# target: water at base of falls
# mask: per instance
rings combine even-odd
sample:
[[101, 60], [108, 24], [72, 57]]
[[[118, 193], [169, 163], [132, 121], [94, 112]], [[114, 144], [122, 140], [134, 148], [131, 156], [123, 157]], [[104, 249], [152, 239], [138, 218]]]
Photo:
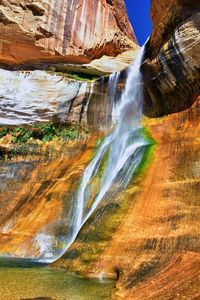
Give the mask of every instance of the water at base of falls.
[[[116, 196], [118, 192], [125, 190], [142, 160], [147, 142], [141, 132], [142, 130], [140, 122], [142, 115], [142, 111], [143, 93], [140, 85], [141, 81], [141, 77], [140, 68], [144, 51], [144, 46], [139, 52], [133, 64], [129, 67], [126, 82], [125, 89], [118, 101], [114, 101], [119, 75], [115, 74], [110, 77], [110, 95], [113, 105], [113, 121], [116, 125], [115, 129], [104, 139], [99, 149], [94, 158], [87, 167], [84, 172], [73, 209], [71, 211], [70, 225], [65, 248], [63, 253], [67, 250], [74, 241], [81, 228], [98, 206], [103, 199], [110, 199]], [[51, 260], [46, 258], [49, 263]]]
[[115, 282], [111, 280], [103, 280], [82, 278], [74, 274], [71, 274], [61, 270], [53, 268], [17, 268], [13, 267], [0, 267], [0, 300], [7, 300], [30, 299], [51, 300], [55, 299], [60, 300], [102, 300], [102, 299], [106, 300], [111, 299], [111, 295], [115, 290], [114, 286]]

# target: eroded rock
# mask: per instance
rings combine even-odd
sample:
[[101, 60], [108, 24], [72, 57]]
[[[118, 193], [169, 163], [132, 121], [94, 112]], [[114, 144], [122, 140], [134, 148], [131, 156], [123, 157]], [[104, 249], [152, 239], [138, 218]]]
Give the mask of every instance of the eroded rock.
[[110, 1], [103, 0], [99, 1], [85, 0], [66, 0], [52, 1], [36, 0], [33, 2], [28, 0], [18, 1], [19, 0], [12, 1], [2, 0], [0, 6], [0, 30], [1, 34], [0, 39], [0, 62], [3, 64], [10, 64], [14, 65], [18, 64], [27, 63], [31, 64], [39, 60], [48, 61], [61, 61], [79, 63], [86, 63], [103, 55], [116, 55], [124, 51], [135, 47], [137, 43], [126, 13], [125, 5], [123, 0], [118, 1], [114, 0]]
[[[176, 112], [186, 109], [191, 106], [199, 94], [200, 90], [200, 60], [199, 56], [200, 48], [200, 13], [195, 13], [190, 18], [185, 20], [171, 35], [170, 39], [161, 47], [155, 59], [152, 60], [148, 58], [147, 59], [142, 67], [145, 91], [144, 113], [148, 116], [153, 117], [157, 117]], [[148, 56], [148, 49], [151, 45], [147, 45], [147, 58]]]
[[151, 58], [155, 58], [158, 53], [160, 49], [171, 37], [173, 33], [180, 24], [193, 15], [199, 11], [200, 5], [199, 1], [193, 0], [161, 0], [163, 1], [152, 0], [151, 11], [151, 17], [153, 24], [153, 31], [150, 40], [151, 44], [151, 48], [150, 53]]

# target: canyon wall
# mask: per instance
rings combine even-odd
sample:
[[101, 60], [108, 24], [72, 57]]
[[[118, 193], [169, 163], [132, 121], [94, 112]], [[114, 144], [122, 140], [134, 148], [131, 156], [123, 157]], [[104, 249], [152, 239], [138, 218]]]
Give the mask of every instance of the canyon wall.
[[95, 277], [109, 277], [117, 279], [117, 290], [112, 299], [150, 300], [190, 299], [199, 299], [200, 251], [199, 218], [200, 213], [199, 198], [200, 191], [199, 168], [200, 151], [199, 136], [200, 125], [199, 118], [199, 98], [190, 109], [178, 113], [172, 114], [166, 117], [154, 119], [144, 118], [143, 123], [151, 134], [157, 144], [147, 149], [147, 154], [141, 169], [133, 179], [126, 191], [117, 196], [111, 198], [105, 197], [94, 214], [82, 228], [75, 242], [63, 257], [53, 264], [57, 267], [63, 267], [72, 271], [76, 270], [88, 276]]
[[111, 105], [108, 99], [108, 78], [100, 78], [97, 80], [76, 80], [68, 78], [58, 73], [41, 71], [37, 70], [33, 71], [11, 71], [0, 69], [0, 84], [1, 103], [0, 124], [3, 126], [19, 126], [23, 125], [34, 126], [34, 124], [54, 122], [53, 123], [67, 124], [71, 123], [90, 127], [94, 130], [105, 130], [110, 124]]
[[117, 279], [117, 286], [119, 290], [113, 295], [113, 299], [146, 299], [150, 300], [159, 299], [199, 299], [199, 269], [200, 265], [199, 228], [199, 196], [200, 192], [199, 169], [199, 129], [200, 124], [199, 103], [200, 82], [199, 73], [200, 66], [199, 55], [200, 46], [199, 5], [198, 1], [152, 1], [152, 14], [154, 27], [152, 36], [146, 47], [145, 61], [142, 66], [143, 82], [145, 90], [144, 109], [146, 116], [142, 121], [158, 145], [150, 146], [143, 166], [125, 193], [111, 199], [105, 198], [89, 221], [84, 225], [75, 242], [63, 257], [55, 263], [55, 267], [62, 266], [70, 270], [77, 270], [88, 276], [106, 277], [113, 277]]
[[[1, 11], [0, 18], [0, 63], [10, 70], [0, 69], [0, 172], [1, 176], [0, 191], [1, 212], [0, 221], [0, 256], [7, 257], [38, 259], [47, 256], [53, 260], [59, 257], [66, 245], [66, 233], [70, 228], [70, 219], [68, 215], [73, 207], [80, 178], [86, 165], [91, 158], [92, 152], [99, 137], [97, 132], [106, 130], [110, 126], [111, 116], [111, 105], [108, 99], [108, 77], [99, 76], [125, 68], [132, 60], [138, 45], [126, 13], [124, 1], [92, 1], [88, 0], [58, 1], [9, 1], [3, 0], [0, 4]], [[30, 138], [30, 128], [36, 138]], [[60, 137], [52, 134], [52, 127]], [[41, 133], [44, 138], [44, 129], [47, 134], [42, 142]], [[115, 58], [109, 55], [114, 55], [124, 52]], [[91, 64], [82, 64], [90, 61], [95, 58]], [[131, 53], [123, 51], [132, 49]], [[72, 130], [67, 126], [70, 122]], [[43, 172], [41, 177], [41, 167]], [[53, 141], [48, 140], [52, 137]]]
[[[143, 74], [143, 82], [145, 90], [144, 109], [146, 116], [142, 121], [158, 145], [150, 146], [146, 160], [140, 171], [133, 180], [126, 192], [117, 197], [109, 199], [105, 198], [94, 214], [82, 229], [76, 241], [62, 258], [56, 262], [54, 266], [62, 266], [70, 270], [77, 270], [88, 276], [106, 277], [113, 277], [117, 279], [117, 286], [119, 290], [113, 295], [113, 299], [151, 300], [158, 299], [199, 299], [199, 269], [200, 265], [199, 230], [199, 196], [200, 192], [199, 169], [199, 133], [200, 127], [199, 99], [200, 85], [199, 70], [200, 32], [198, 3], [193, 1], [185, 1], [184, 13], [176, 24], [172, 22], [180, 12], [183, 6], [178, 6], [176, 1], [153, 1], [152, 12], [154, 27], [152, 36], [146, 47], [145, 59], [141, 69]], [[168, 7], [175, 8], [174, 15], [168, 14]], [[159, 32], [159, 27], [166, 31], [166, 36]]]
[[152, 34], [146, 48], [146, 61], [144, 62], [143, 69], [145, 92], [144, 113], [148, 116], [153, 117], [157, 117], [176, 112], [189, 108], [199, 95], [200, 85], [200, 60], [198, 54], [200, 50], [200, 34], [199, 36], [200, 26], [199, 16], [200, 4], [198, 1], [188, 0], [167, 0], [165, 1], [152, 1], [151, 10], [151, 15], [153, 26]]
[[[146, 116], [142, 122], [157, 144], [147, 147], [143, 163], [126, 191], [112, 198], [105, 198], [81, 230], [75, 242], [70, 248], [54, 265], [72, 271], [77, 271], [88, 276], [104, 277], [112, 277], [116, 279], [118, 289], [113, 297], [118, 298], [142, 300], [167, 299], [199, 299], [200, 274], [199, 199], [199, 149], [199, 78], [199, 5], [197, 1], [175, 1], [152, 1], [153, 33], [146, 47], [146, 53], [142, 68], [145, 93], [144, 110]], [[84, 138], [66, 142], [56, 140], [51, 143], [27, 145], [0, 145], [0, 200], [1, 204], [0, 223], [0, 255], [37, 259], [45, 255], [54, 258], [59, 256], [65, 248], [65, 236], [70, 227], [68, 215], [76, 195], [82, 174], [96, 152], [101, 142], [96, 132], [110, 126], [110, 104], [108, 100], [108, 77], [103, 77], [95, 81], [79, 82], [59, 75], [38, 71], [24, 73], [3, 71], [0, 82], [14, 86], [18, 93], [2, 91], [4, 99], [15, 96], [15, 106], [4, 103], [2, 111], [4, 121], [10, 116], [14, 121], [13, 113], [19, 112], [20, 119], [31, 121], [19, 105], [18, 99], [22, 99], [23, 109], [31, 102], [34, 116], [46, 121], [67, 121], [89, 125], [92, 130]], [[86, 62], [103, 54], [116, 54], [130, 47], [135, 40], [124, 11], [123, 1], [102, 1], [90, 2], [70, 1], [49, 2], [35, 1], [9, 1], [2, 0], [1, 4], [2, 12], [1, 16], [4, 35], [0, 60], [7, 64], [34, 63], [43, 59], [50, 62], [61, 61]], [[99, 18], [112, 24], [110, 28], [98, 23], [100, 27], [95, 29], [94, 21]], [[123, 71], [117, 88], [119, 92], [123, 89], [126, 71]], [[21, 85], [19, 77], [28, 82], [22, 94], [16, 87]], [[76, 9], [72, 17], [71, 11], [61, 14], [68, 4]], [[76, 30], [69, 32], [68, 20], [72, 20]], [[93, 39], [88, 38], [89, 25], [93, 26]], [[89, 16], [90, 8], [102, 7], [97, 12]], [[4, 72], [11, 72], [7, 81]], [[92, 23], [82, 22], [88, 17]], [[81, 40], [84, 34], [87, 38]], [[105, 12], [105, 19], [101, 17]]]
[[[153, 117], [157, 117], [176, 112], [189, 108], [199, 95], [200, 85], [200, 59], [199, 55], [200, 49], [200, 37], [199, 33], [200, 29], [200, 13], [196, 10], [186, 19], [180, 22], [174, 31], [171, 23], [172, 29], [171, 34], [160, 48], [154, 48], [154, 41], [152, 37], [147, 45], [146, 60], [142, 66], [145, 92], [144, 113], [148, 116]], [[156, 49], [157, 54], [155, 58], [151, 58], [151, 49]], [[163, 43], [162, 39], [158, 40]]]
[[2, 0], [0, 4], [0, 63], [8, 65], [38, 62], [39, 61], [61, 61], [77, 63], [88, 62], [103, 55], [116, 55], [124, 51], [135, 47], [137, 42], [127, 16], [125, 5], [123, 0], [118, 1], [114, 0], [109, 1], [103, 0], [98, 1], [88, 0], [70, 0], [48, 1], [38, 0], [34, 1], [26, 0], [21, 1], [17, 0], [14, 1]]
[[200, 7], [199, 1], [193, 0], [166, 0], [160, 1], [152, 0], [151, 9], [151, 17], [153, 25], [153, 29], [150, 40], [151, 46], [151, 50], [149, 56], [153, 59], [157, 55], [160, 49], [171, 37], [173, 32], [187, 19], [199, 11]]

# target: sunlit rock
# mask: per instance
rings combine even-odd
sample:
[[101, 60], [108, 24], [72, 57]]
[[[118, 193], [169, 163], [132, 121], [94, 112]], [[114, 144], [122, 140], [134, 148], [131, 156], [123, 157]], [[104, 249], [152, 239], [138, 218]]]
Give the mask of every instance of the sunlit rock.
[[116, 55], [137, 46], [137, 42], [127, 16], [123, 0], [118, 1], [114, 0], [110, 1], [101, 0], [97, 1], [89, 0], [68, 0], [50, 1], [38, 0], [31, 3], [29, 0], [17, 1], [10, 1], [2, 0], [0, 4], [1, 13], [0, 20], [0, 62], [6, 64], [18, 64], [27, 63], [31, 64], [38, 61], [59, 61], [73, 63], [86, 63], [103, 55]]

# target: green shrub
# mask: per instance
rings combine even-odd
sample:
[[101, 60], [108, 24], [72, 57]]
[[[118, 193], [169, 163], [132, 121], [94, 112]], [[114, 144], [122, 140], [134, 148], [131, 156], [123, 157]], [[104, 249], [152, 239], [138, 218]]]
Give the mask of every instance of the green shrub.
[[59, 134], [62, 139], [64, 140], [73, 139], [71, 140], [78, 138], [78, 131], [74, 129], [70, 129], [72, 130], [65, 128], [59, 133], [61, 134]]
[[51, 141], [56, 138], [64, 141], [77, 139], [80, 135], [82, 135], [86, 133], [87, 132], [83, 130], [77, 127], [77, 128], [73, 126], [63, 124], [59, 124], [47, 123], [48, 124], [43, 124], [35, 125], [30, 127], [24, 126], [19, 126], [14, 128], [10, 128], [4, 127], [0, 128], [0, 138], [2, 138], [9, 134], [13, 137], [12, 138], [11, 142], [15, 144], [22, 144], [27, 143], [30, 139], [39, 140], [44, 142], [48, 142]]
[[8, 134], [9, 132], [9, 128], [5, 128], [1, 127], [0, 130], [0, 138], [2, 138]]
[[48, 73], [53, 74], [54, 74], [65, 77], [75, 79], [73, 80], [82, 81], [93, 81], [98, 79], [100, 77], [95, 75], [75, 72], [64, 72], [58, 71], [54, 70], [56, 71], [51, 71]]

